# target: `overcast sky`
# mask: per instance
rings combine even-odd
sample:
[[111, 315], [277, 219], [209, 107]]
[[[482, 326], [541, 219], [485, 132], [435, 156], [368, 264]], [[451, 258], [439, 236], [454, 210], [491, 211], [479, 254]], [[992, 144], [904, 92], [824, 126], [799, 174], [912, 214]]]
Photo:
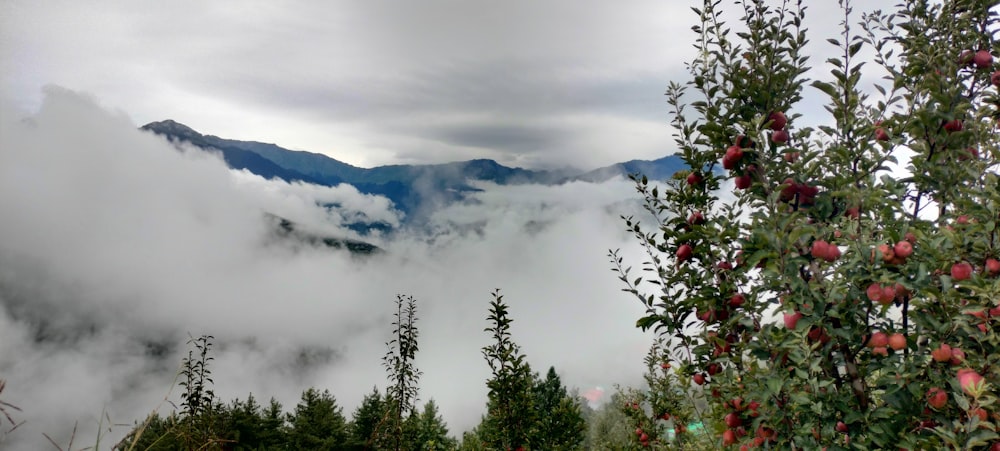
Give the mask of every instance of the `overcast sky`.
[[[655, 159], [674, 151], [664, 90], [670, 80], [686, 80], [683, 64], [692, 54], [694, 15], [688, 7], [702, 2], [653, 0], [516, 0], [500, 2], [441, 0], [406, 2], [375, 0], [318, 2], [294, 1], [209, 2], [184, 0], [166, 2], [94, 1], [0, 1], [0, 55], [3, 101], [30, 112], [42, 101], [40, 87], [50, 83], [95, 95], [106, 106], [125, 111], [136, 125], [171, 118], [210, 135], [274, 143], [290, 148], [325, 153], [342, 161], [366, 167], [395, 163], [431, 163], [491, 157], [505, 164], [524, 167], [576, 167], [587, 169], [631, 159]], [[836, 26], [836, 1], [811, 2], [813, 28]]]

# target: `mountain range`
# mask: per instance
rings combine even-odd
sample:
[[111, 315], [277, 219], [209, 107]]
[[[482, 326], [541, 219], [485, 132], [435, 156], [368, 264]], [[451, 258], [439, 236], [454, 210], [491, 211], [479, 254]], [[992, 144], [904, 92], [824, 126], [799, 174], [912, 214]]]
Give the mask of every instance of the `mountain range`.
[[679, 156], [671, 155], [655, 160], [633, 160], [584, 172], [532, 170], [504, 166], [493, 160], [483, 159], [432, 165], [390, 165], [371, 168], [361, 168], [342, 162], [323, 154], [285, 149], [275, 144], [233, 140], [202, 134], [172, 119], [145, 124], [141, 129], [163, 136], [175, 143], [184, 142], [205, 150], [219, 152], [229, 167], [247, 171], [269, 179], [275, 177], [289, 182], [298, 181], [328, 186], [346, 183], [354, 186], [362, 193], [382, 195], [393, 201], [397, 209], [405, 213], [407, 222], [419, 221], [438, 207], [463, 199], [465, 195], [478, 190], [468, 181], [487, 181], [499, 184], [559, 184], [572, 181], [601, 182], [617, 177], [640, 173], [653, 180], [662, 180], [687, 167]]

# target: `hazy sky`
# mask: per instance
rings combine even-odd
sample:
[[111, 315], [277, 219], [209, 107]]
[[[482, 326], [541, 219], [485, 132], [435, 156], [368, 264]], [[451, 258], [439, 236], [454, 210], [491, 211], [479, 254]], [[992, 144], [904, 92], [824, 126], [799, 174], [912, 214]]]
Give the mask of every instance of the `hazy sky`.
[[[637, 0], [516, 0], [500, 2], [441, 0], [402, 2], [380, 0], [207, 2], [184, 0], [164, 2], [0, 0], [0, 60], [3, 101], [30, 112], [41, 102], [40, 86], [50, 83], [93, 94], [105, 105], [125, 111], [136, 124], [171, 118], [211, 135], [277, 143], [285, 147], [326, 153], [340, 160], [362, 166], [396, 163], [432, 163], [485, 157], [521, 167], [561, 167], [569, 165], [587, 169], [636, 158], [655, 159], [674, 152], [663, 93], [669, 80], [686, 80], [683, 64], [693, 53], [693, 1]], [[839, 18], [834, 0], [810, 3], [812, 27], [831, 29]]]

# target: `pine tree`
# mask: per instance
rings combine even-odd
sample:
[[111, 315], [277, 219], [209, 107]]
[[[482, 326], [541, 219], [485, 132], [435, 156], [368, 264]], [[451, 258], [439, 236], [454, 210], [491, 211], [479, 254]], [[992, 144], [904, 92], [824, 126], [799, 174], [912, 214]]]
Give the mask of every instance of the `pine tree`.
[[438, 409], [435, 402], [431, 398], [424, 406], [422, 412], [418, 415], [413, 416], [415, 419], [415, 429], [414, 440], [411, 442], [413, 451], [428, 451], [451, 450], [456, 448], [457, 444], [453, 438], [449, 437], [447, 427], [443, 419], [439, 414]]
[[261, 428], [257, 433], [260, 446], [264, 449], [271, 449], [287, 442], [286, 418], [284, 414], [282, 405], [276, 399], [271, 398], [268, 406], [262, 409], [261, 416]]
[[386, 411], [386, 404], [377, 386], [376, 385], [371, 393], [364, 397], [361, 404], [353, 413], [350, 427], [351, 443], [359, 449], [375, 449], [373, 441], [373, 437], [379, 424], [382, 420]]
[[340, 449], [345, 446], [347, 437], [347, 424], [341, 408], [337, 406], [335, 398], [326, 390], [320, 392], [313, 388], [308, 388], [302, 395], [301, 401], [296, 407], [294, 413], [288, 415], [288, 421], [291, 425], [288, 435], [288, 444], [294, 449], [325, 450], [333, 450]]
[[532, 394], [535, 411], [535, 422], [531, 432], [531, 443], [533, 448], [549, 450], [569, 450], [580, 449], [583, 440], [586, 427], [579, 402], [570, 396], [566, 388], [562, 383], [554, 368], [550, 367], [544, 379], [536, 381], [532, 390]]
[[224, 439], [231, 441], [235, 445], [235, 449], [243, 449], [254, 450], [260, 447], [258, 432], [261, 431], [263, 418], [261, 408], [251, 393], [244, 403], [237, 399], [232, 401], [223, 411], [224, 425], [222, 430]]

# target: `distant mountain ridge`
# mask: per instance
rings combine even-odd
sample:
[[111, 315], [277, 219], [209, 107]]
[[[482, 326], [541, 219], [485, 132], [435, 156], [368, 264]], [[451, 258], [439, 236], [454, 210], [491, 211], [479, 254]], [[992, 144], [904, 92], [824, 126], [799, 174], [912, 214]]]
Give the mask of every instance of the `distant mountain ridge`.
[[676, 172], [687, 168], [679, 156], [671, 155], [653, 161], [633, 160], [573, 175], [560, 171], [540, 171], [504, 166], [493, 160], [483, 159], [432, 165], [392, 165], [369, 168], [361, 168], [342, 162], [323, 154], [286, 149], [274, 144], [226, 139], [211, 135], [204, 135], [185, 125], [171, 119], [145, 124], [141, 129], [163, 136], [173, 142], [186, 142], [202, 149], [219, 151], [230, 168], [243, 169], [266, 178], [278, 178], [289, 182], [298, 181], [330, 186], [346, 183], [353, 185], [361, 192], [386, 196], [411, 220], [418, 219], [444, 204], [462, 199], [469, 192], [477, 191], [468, 180], [487, 181], [499, 184], [516, 184], [533, 183], [551, 185], [573, 181], [600, 182], [635, 173], [641, 173], [654, 180], [669, 178]]

